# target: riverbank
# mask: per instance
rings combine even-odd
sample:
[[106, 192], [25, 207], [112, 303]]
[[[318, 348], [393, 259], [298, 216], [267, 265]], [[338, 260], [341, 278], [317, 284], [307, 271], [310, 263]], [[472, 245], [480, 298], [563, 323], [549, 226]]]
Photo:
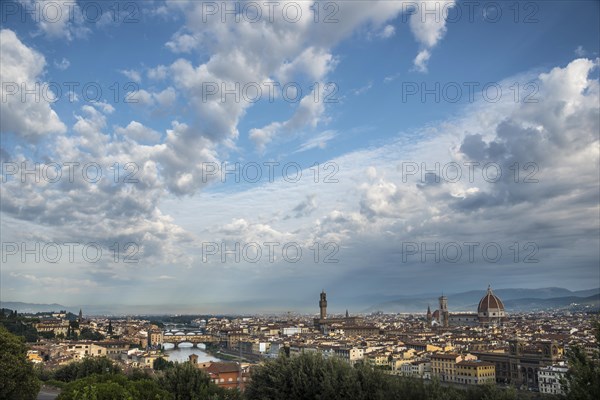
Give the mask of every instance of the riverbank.
[[214, 357], [218, 358], [224, 361], [237, 361], [255, 363], [260, 360], [260, 356], [255, 355], [251, 354], [242, 353], [241, 358], [239, 351], [230, 350], [216, 346], [206, 346], [205, 352], [209, 354]]

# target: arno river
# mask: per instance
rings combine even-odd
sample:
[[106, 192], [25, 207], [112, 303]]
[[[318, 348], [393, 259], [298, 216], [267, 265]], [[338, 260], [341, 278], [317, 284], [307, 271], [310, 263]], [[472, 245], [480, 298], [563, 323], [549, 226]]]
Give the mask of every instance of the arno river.
[[216, 361], [220, 361], [219, 359], [208, 354], [204, 350], [204, 345], [200, 344], [196, 347], [194, 347], [190, 344], [181, 344], [178, 348], [174, 348], [173, 344], [165, 344], [165, 351], [169, 356], [168, 361], [174, 361], [183, 362], [188, 361], [191, 354], [196, 354], [198, 357], [198, 362]]

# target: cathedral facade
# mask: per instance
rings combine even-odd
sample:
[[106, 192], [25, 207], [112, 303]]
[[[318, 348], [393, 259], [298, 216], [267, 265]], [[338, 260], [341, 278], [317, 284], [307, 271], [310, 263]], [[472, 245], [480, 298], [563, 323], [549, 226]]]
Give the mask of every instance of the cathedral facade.
[[503, 302], [494, 294], [490, 286], [488, 286], [487, 292], [482, 298], [479, 303], [477, 313], [449, 313], [448, 308], [448, 301], [446, 296], [439, 297], [439, 308], [432, 313], [430, 307], [428, 307], [426, 319], [429, 325], [434, 326], [439, 326], [443, 327], [464, 325], [473, 326], [494, 326], [503, 325], [507, 318]]

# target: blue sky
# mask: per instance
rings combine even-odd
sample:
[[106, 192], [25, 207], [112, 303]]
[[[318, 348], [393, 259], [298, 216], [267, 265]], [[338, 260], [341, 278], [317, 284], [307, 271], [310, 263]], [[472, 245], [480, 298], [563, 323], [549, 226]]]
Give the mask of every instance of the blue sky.
[[[133, 2], [78, 2], [70, 7], [59, 1], [24, 0], [2, 3], [2, 243], [2, 300], [77, 304], [108, 303], [117, 295], [122, 304], [202, 304], [206, 311], [235, 311], [241, 300], [261, 311], [279, 311], [263, 302], [288, 297], [299, 309], [324, 287], [350, 302], [356, 295], [462, 291], [475, 288], [563, 286], [575, 290], [599, 286], [598, 175], [598, 55], [600, 2], [592, 1], [508, 2], [471, 4], [458, 1], [280, 2], [269, 22], [267, 6], [260, 2], [227, 3], [242, 13], [221, 15], [223, 2], [155, 1]], [[100, 182], [62, 177], [54, 182], [20, 175], [23, 164], [44, 166], [76, 162], [103, 168]], [[271, 242], [302, 248], [304, 257], [293, 263], [280, 253], [274, 259], [248, 263], [249, 253], [238, 262], [213, 247], [257, 244], [263, 254]], [[50, 242], [62, 248], [70, 242], [99, 244], [104, 256], [90, 263], [77, 249], [72, 260], [64, 255], [55, 261], [44, 250]], [[263, 179], [233, 181], [211, 173], [224, 162], [250, 169], [258, 165]], [[263, 89], [257, 103], [216, 94], [210, 89], [236, 86]], [[58, 99], [24, 97], [19, 90], [34, 87], [49, 87]], [[279, 88], [270, 102], [268, 86], [301, 88], [297, 101], [286, 100]], [[406, 170], [425, 163], [430, 169], [438, 162], [441, 179]], [[488, 162], [499, 167], [503, 175], [492, 183], [480, 168]], [[114, 164], [119, 165], [119, 179], [134, 171], [137, 182], [114, 182]], [[479, 250], [490, 247], [503, 253], [491, 263]], [[462, 177], [450, 181], [445, 168], [461, 165]], [[138, 263], [124, 263], [122, 249], [128, 245]], [[38, 245], [40, 261], [22, 252]], [[472, 242], [479, 243], [473, 261], [467, 257]], [[277, 163], [272, 181], [264, 163]], [[299, 166], [303, 176], [296, 181], [288, 177]], [[473, 180], [468, 178], [468, 163], [476, 163]], [[102, 89], [102, 95], [81, 90], [85, 86]], [[69, 82], [77, 83], [74, 97], [68, 95]], [[329, 250], [337, 263], [322, 262]], [[456, 242], [463, 256], [453, 260]], [[136, 104], [124, 102], [127, 91]], [[323, 21], [330, 12], [336, 23]], [[320, 259], [314, 261], [316, 242]], [[302, 17], [291, 21], [298, 9]]]

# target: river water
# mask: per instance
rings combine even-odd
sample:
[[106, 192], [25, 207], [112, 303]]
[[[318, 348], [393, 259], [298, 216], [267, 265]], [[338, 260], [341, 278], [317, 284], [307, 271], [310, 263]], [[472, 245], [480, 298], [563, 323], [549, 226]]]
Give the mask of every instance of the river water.
[[165, 344], [164, 347], [165, 351], [169, 356], [168, 360], [171, 361], [183, 362], [188, 361], [191, 354], [196, 354], [198, 357], [198, 362], [221, 361], [221, 360], [208, 354], [204, 351], [205, 347], [203, 344], [198, 344], [198, 347], [192, 347], [192, 345], [184, 343], [179, 345], [178, 348], [174, 348], [174, 345], [170, 344]]

